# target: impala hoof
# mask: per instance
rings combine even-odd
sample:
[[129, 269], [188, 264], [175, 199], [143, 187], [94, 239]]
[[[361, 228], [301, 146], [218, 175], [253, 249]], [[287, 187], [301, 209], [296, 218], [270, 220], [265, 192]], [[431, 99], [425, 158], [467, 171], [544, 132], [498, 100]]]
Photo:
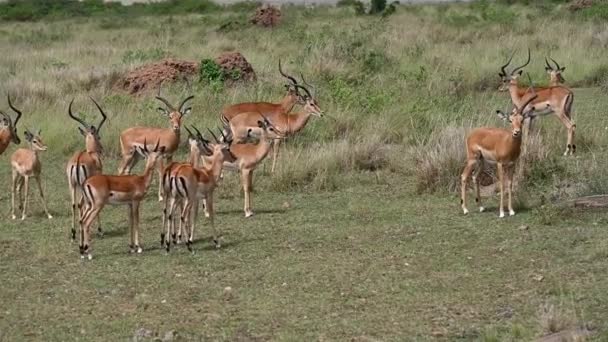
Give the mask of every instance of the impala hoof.
[[510, 210], [509, 212], [509, 216], [514, 216], [515, 215], [515, 211], [514, 210]]
[[500, 212], [499, 217], [500, 218], [504, 218], [505, 217], [505, 213], [504, 212]]
[[50, 214], [47, 214], [48, 219], [52, 219], [54, 217]]
[[88, 254], [87, 257], [88, 260], [92, 260], [92, 254]]
[[469, 213], [468, 209], [467, 208], [463, 208], [463, 214], [466, 215]]
[[485, 210], [485, 208], [483, 207], [479, 207], [479, 212], [484, 212]]
[[27, 216], [25, 215], [24, 214], [21, 218], [21, 220], [25, 220]]
[[16, 215], [13, 214], [12, 217], [13, 220], [16, 220], [17, 219]]
[[254, 213], [250, 211], [251, 212], [245, 212], [245, 217], [248, 218], [254, 215]]

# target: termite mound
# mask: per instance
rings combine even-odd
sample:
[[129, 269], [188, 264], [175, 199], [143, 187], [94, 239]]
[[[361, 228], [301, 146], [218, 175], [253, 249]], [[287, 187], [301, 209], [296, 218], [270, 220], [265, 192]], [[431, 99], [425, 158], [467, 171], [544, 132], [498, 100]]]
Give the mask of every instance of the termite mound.
[[169, 81], [173, 82], [182, 80], [186, 77], [194, 76], [198, 73], [199, 63], [193, 61], [181, 60], [172, 58], [168, 58], [155, 63], [143, 65], [127, 73], [115, 84], [114, 88], [118, 90], [127, 92], [128, 94], [136, 96], [149, 91], [156, 91], [161, 83]]

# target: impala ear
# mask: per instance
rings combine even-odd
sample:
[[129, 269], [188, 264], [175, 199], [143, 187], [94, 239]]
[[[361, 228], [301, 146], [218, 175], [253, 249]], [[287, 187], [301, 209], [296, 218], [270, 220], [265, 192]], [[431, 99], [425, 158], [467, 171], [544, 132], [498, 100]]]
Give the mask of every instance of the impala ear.
[[549, 67], [545, 67], [545, 69], [547, 72], [551, 72], [553, 70]]
[[81, 135], [86, 136], [87, 134], [79, 125], [78, 129]]
[[183, 111], [182, 116], [185, 116], [191, 113], [192, 109], [193, 108], [189, 107], [187, 108]]
[[500, 110], [496, 110], [496, 112], [500, 119], [504, 120], [506, 122], [510, 122], [510, 120], [509, 116]]
[[27, 141], [31, 141], [33, 138], [32, 132], [31, 134], [29, 131], [30, 130], [25, 130], [24, 133], [24, 135]]
[[[264, 128], [264, 122], [260, 121], [257, 122], [259, 128]], [[249, 132], [251, 132], [251, 129], [249, 129]]]
[[166, 146], [161, 146], [159, 150], [161, 153], [164, 153], [166, 148], [164, 147]]
[[558, 70], [561, 72], [565, 71], [566, 67], [562, 67], [562, 68]]
[[158, 106], [157, 111], [158, 111], [162, 114], [160, 115], [169, 115], [169, 113], [165, 108], [159, 107]]
[[520, 70], [516, 73], [521, 76], [523, 74], [523, 70]]

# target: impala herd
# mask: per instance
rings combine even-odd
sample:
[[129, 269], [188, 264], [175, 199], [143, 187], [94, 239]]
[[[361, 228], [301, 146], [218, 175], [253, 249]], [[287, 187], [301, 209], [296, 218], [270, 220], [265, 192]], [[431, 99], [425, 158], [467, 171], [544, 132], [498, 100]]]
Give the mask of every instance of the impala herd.
[[[139, 237], [140, 204], [148, 192], [156, 170], [159, 180], [158, 199], [163, 202], [160, 244], [169, 252], [172, 244], [184, 242], [191, 252], [200, 200], [210, 224], [215, 246], [220, 248], [220, 235], [215, 229], [213, 195], [221, 179], [223, 170], [239, 171], [244, 195], [244, 217], [252, 217], [251, 194], [254, 170], [272, 150], [273, 154], [271, 172], [275, 171], [280, 143], [283, 138], [300, 132], [313, 116], [322, 117], [323, 113], [317, 102], [315, 88], [301, 76], [302, 84], [296, 78], [285, 73], [279, 60], [279, 72], [286, 80], [286, 95], [277, 103], [257, 102], [241, 103], [224, 107], [220, 117], [224, 129], [215, 132], [208, 130], [213, 140], [206, 139], [196, 126], [182, 124], [193, 108], [188, 104], [195, 96], [187, 96], [176, 105], [160, 95], [160, 87], [156, 99], [163, 104], [157, 110], [169, 120], [170, 128], [138, 126], [126, 129], [120, 135], [119, 143], [122, 158], [117, 175], [104, 174], [102, 164], [103, 150], [100, 133], [107, 116], [100, 104], [91, 98], [99, 112], [100, 120], [97, 125], [87, 123], [73, 112], [74, 99], [68, 105], [68, 116], [78, 123], [78, 130], [84, 138], [84, 149], [74, 153], [67, 163], [66, 171], [72, 206], [71, 239], [76, 240], [76, 226], [79, 226], [79, 247], [81, 258], [91, 259], [91, 227], [96, 221], [98, 233], [102, 234], [100, 213], [106, 204], [128, 206], [130, 233], [130, 252], [142, 253]], [[554, 113], [568, 130], [565, 155], [575, 154], [574, 134], [575, 126], [572, 120], [573, 92], [564, 85], [563, 69], [553, 58], [554, 68], [545, 57], [546, 71], [550, 78], [550, 87], [519, 86], [519, 79], [530, 60], [530, 50], [525, 64], [506, 71], [514, 56], [500, 67], [501, 91], [509, 91], [513, 108], [510, 113], [496, 111], [500, 117], [511, 124], [511, 130], [487, 127], [474, 129], [466, 138], [466, 165], [461, 175], [461, 204], [464, 214], [468, 213], [466, 202], [467, 181], [471, 174], [475, 185], [476, 201], [482, 211], [478, 176], [485, 163], [496, 163], [500, 188], [499, 216], [504, 217], [504, 188], [507, 187], [509, 215], [515, 215], [512, 205], [512, 184], [514, 165], [522, 152], [522, 143], [526, 135], [525, 127], [536, 116]], [[18, 194], [22, 220], [26, 219], [30, 176], [36, 180], [46, 215], [51, 219], [40, 183], [41, 167], [38, 152], [48, 149], [42, 140], [40, 131], [34, 133], [26, 129], [24, 135], [30, 145], [29, 149], [20, 148], [12, 154], [12, 218], [16, 219], [15, 195]], [[0, 155], [12, 141], [16, 145], [21, 143], [17, 130], [17, 124], [22, 114], [13, 104], [9, 94], [8, 105], [16, 115], [15, 119], [0, 110]], [[173, 162], [173, 156], [180, 146], [182, 127], [188, 134], [189, 157], [187, 161]], [[147, 161], [142, 175], [131, 175], [131, 170], [141, 157]], [[300, 112], [291, 112], [297, 104], [303, 107]]]

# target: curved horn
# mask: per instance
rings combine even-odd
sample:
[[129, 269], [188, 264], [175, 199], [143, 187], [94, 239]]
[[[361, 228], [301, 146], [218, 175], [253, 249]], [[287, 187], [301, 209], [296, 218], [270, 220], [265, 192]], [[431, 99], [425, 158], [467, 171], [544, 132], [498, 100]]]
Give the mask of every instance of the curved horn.
[[213, 131], [208, 128], [208, 130], [213, 137], [215, 139], [216, 143], [220, 143], [217, 137], [213, 132]]
[[160, 141], [160, 137], [157, 141], [157, 142], [153, 151], [156, 152], [157, 152], [159, 147]]
[[297, 87], [295, 88], [300, 88], [304, 90], [309, 97], [313, 98], [313, 97], [310, 92], [307, 88], [301, 85], [297, 84], [293, 86]]
[[553, 68], [549, 63], [547, 59], [547, 57], [545, 57], [546, 68], [551, 69], [549, 70], [553, 70]]
[[1, 110], [0, 111], [0, 115], [1, 115], [7, 119], [12, 124], [10, 116]]
[[94, 103], [98, 109], [101, 114], [102, 118], [96, 129], [97, 131], [98, 132], [99, 132], [101, 128], [105, 121], [106, 121], [107, 117], [100, 105], [98, 104], [96, 100], [91, 97], [90, 98]]
[[196, 131], [198, 139], [199, 139], [204, 142], [206, 143], [210, 143], [209, 142], [208, 140], [204, 138], [200, 131], [199, 132], [198, 128], [193, 125], [192, 124], [192, 128]]
[[293, 77], [287, 74], [282, 70], [281, 60], [279, 57], [279, 71], [282, 76], [288, 79], [292, 82], [293, 85], [297, 85], [298, 84], [297, 80]]
[[312, 90], [313, 97], [317, 96], [316, 95], [316, 87], [311, 84], [308, 83], [305, 79], [303, 74], [301, 73], [300, 72], [301, 78], [302, 80], [305, 85], [309, 86]]
[[172, 106], [167, 100], [160, 96], [156, 96], [156, 100], [157, 99], [162, 102], [170, 109], [173, 111], [175, 111], [175, 107]]
[[83, 125], [85, 129], [89, 129], [89, 125], [81, 119], [75, 116], [72, 111], [72, 107], [74, 100], [75, 99], [72, 99], [69, 105], [68, 109], [68, 113], [71, 118]]
[[513, 53], [509, 59], [506, 64], [502, 65], [500, 69], [501, 69], [501, 71], [505, 76], [507, 73], [505, 69], [511, 62], [514, 56], [515, 52], [513, 52]]
[[221, 128], [217, 127], [219, 128], [217, 128], [221, 135], [223, 140], [223, 142], [228, 142], [228, 139]]
[[189, 96], [183, 100], [178, 108], [179, 108], [179, 112], [182, 113], [183, 108], [187, 101], [188, 101], [194, 98], [194, 95], [191, 95]]
[[17, 113], [17, 116], [14, 121], [13, 126], [17, 127], [16, 126], [22, 114], [22, 112], [13, 106], [11, 101], [10, 94], [7, 94], [9, 107], [16, 113]]
[[148, 153], [147, 145], [147, 141], [146, 137], [144, 137], [143, 150], [144, 152]]
[[184, 127], [188, 133], [190, 139], [191, 138], [195, 138], [195, 135], [189, 130], [187, 126], [184, 126]]
[[519, 70], [526, 66], [530, 63], [531, 57], [530, 49], [528, 47], [528, 57], [526, 62], [522, 65], [512, 70], [511, 75], [512, 75]]
[[553, 62], [553, 64], [554, 62], [558, 70], [562, 69], [561, 68], [559, 64], [552, 58], [550, 56], [550, 58]]

